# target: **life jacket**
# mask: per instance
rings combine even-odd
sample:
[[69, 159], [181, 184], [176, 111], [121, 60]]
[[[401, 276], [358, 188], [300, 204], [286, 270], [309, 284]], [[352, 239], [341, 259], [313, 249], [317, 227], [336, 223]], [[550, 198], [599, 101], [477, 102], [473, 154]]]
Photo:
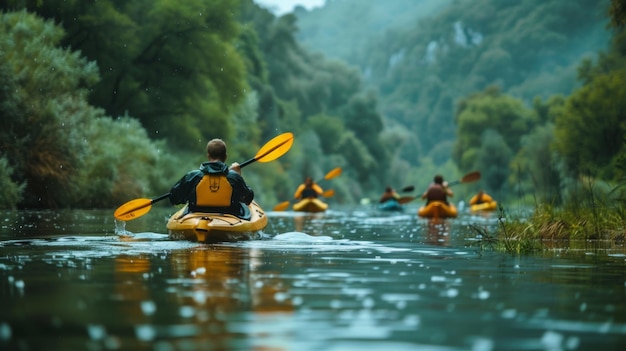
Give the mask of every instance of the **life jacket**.
[[203, 207], [227, 207], [231, 206], [231, 201], [233, 189], [226, 176], [222, 174], [205, 174], [196, 187], [196, 206]]
[[320, 195], [319, 194], [323, 192], [321, 188], [316, 184], [311, 185], [313, 186], [306, 186], [305, 184], [301, 184], [296, 191], [294, 198], [302, 199], [309, 198], [316, 198]]

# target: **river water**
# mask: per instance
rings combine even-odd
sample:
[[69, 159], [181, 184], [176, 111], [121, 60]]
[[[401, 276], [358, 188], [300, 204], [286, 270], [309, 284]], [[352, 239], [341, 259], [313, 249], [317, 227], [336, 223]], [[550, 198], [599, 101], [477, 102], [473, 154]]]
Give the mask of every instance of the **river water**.
[[415, 216], [416, 206], [401, 213], [386, 213], [364, 206], [335, 208], [323, 214], [307, 215], [290, 212], [268, 212], [269, 222], [261, 240], [208, 245], [168, 239], [164, 225], [173, 208], [155, 208], [143, 217], [128, 223], [116, 223], [110, 211], [0, 212], [0, 350], [256, 350], [260, 351], [323, 350], [476, 350], [622, 350], [626, 344], [626, 256], [623, 244], [599, 251], [594, 243], [531, 255], [515, 256], [479, 247], [474, 225], [491, 232], [498, 222], [495, 214], [475, 217], [463, 212], [458, 219], [434, 224]]

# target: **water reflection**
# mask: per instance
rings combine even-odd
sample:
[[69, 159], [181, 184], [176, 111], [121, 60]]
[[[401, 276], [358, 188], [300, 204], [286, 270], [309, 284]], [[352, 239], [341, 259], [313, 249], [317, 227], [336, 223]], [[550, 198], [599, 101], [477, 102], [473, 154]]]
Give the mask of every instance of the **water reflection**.
[[418, 219], [412, 210], [402, 214], [389, 214], [358, 209], [335, 209], [321, 216], [297, 216], [290, 213], [272, 214], [263, 240], [212, 245], [170, 240], [163, 228], [167, 213], [155, 213], [156, 220], [127, 224], [121, 236], [108, 234], [116, 228], [108, 213], [82, 212], [57, 217], [71, 222], [47, 223], [45, 231], [4, 232], [0, 245], [0, 350], [305, 350], [554, 350], [621, 349], [626, 331], [626, 257], [623, 248], [603, 253], [590, 250], [575, 256], [567, 250], [518, 257], [492, 252], [477, 253], [467, 246], [463, 233], [468, 225], [493, 226], [493, 220], [471, 215], [436, 223]]
[[450, 220], [446, 219], [427, 219], [426, 222], [427, 229], [426, 242], [428, 244], [442, 246], [448, 246], [450, 241], [450, 226], [451, 228]]

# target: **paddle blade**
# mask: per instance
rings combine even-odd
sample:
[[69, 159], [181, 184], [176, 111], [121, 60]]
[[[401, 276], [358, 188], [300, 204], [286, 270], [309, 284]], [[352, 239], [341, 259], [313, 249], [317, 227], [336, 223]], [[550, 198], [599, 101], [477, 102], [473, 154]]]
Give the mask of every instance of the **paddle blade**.
[[282, 211], [286, 210], [289, 206], [290, 205], [290, 201], [284, 201], [286, 202], [282, 202], [274, 207], [273, 210], [274, 211]]
[[481, 175], [479, 171], [475, 171], [467, 174], [461, 179], [461, 183], [466, 183], [476, 181], [480, 179]]
[[125, 221], [129, 221], [140, 217], [144, 215], [150, 211], [152, 203], [152, 199], [142, 198], [132, 200], [118, 207], [114, 213], [114, 217], [119, 220]]
[[342, 173], [342, 171], [341, 167], [336, 167], [338, 168], [335, 168], [330, 171], [325, 175], [324, 180], [329, 180], [334, 178], [338, 176]]
[[253, 159], [259, 162], [269, 162], [274, 160], [280, 157], [286, 153], [291, 147], [293, 145], [294, 139], [293, 133], [289, 132], [278, 135], [264, 145], [257, 153]]
[[402, 192], [412, 192], [415, 188], [412, 184], [411, 186], [407, 186], [401, 189]]
[[417, 198], [413, 196], [405, 196], [398, 199], [398, 203], [403, 204], [409, 203], [410, 202]]
[[335, 192], [335, 190], [334, 189], [330, 189], [325, 191], [321, 194], [325, 197], [330, 197], [334, 196]]

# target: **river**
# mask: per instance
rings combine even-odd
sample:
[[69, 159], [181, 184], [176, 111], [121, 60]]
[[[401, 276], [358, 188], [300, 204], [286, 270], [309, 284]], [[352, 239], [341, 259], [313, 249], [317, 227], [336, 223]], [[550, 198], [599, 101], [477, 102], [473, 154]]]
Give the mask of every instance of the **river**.
[[622, 350], [626, 342], [626, 257], [623, 245], [599, 251], [593, 243], [574, 250], [564, 248], [539, 254], [515, 256], [481, 247], [471, 224], [492, 232], [497, 223], [496, 214], [477, 216], [462, 212], [459, 218], [434, 225], [415, 215], [417, 207], [410, 207], [403, 213], [386, 213], [364, 206], [333, 208], [324, 214], [308, 215], [290, 212], [268, 212], [269, 223], [260, 240], [209, 245], [168, 239], [164, 225], [173, 208], [157, 208], [135, 221], [117, 224], [110, 211], [0, 211], [0, 350], [256, 350], [260, 351], [323, 350], [439, 350]]

